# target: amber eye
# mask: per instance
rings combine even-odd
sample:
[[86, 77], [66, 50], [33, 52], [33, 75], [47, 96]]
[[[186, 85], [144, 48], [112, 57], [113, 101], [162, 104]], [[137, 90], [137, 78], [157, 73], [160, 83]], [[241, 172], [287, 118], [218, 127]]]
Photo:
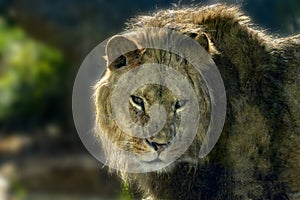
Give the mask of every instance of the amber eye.
[[180, 101], [176, 101], [174, 107], [174, 111], [178, 111], [186, 105], [187, 101], [188, 100], [178, 100]]
[[145, 110], [144, 100], [140, 97], [133, 95], [130, 96], [131, 100], [130, 98], [131, 101], [130, 101], [133, 105], [135, 107], [140, 110], [146, 111]]

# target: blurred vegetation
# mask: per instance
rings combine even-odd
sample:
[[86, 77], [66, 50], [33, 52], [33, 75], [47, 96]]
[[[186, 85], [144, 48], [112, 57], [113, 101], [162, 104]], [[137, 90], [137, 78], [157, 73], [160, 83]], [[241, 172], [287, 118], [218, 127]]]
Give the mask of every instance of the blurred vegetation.
[[31, 124], [39, 122], [40, 123], [47, 119], [55, 118], [56, 111], [60, 110], [63, 87], [63, 78], [65, 74], [65, 68], [62, 54], [57, 50], [39, 42], [29, 37], [19, 28], [15, 26], [10, 26], [1, 20], [0, 27], [0, 92], [1, 96], [0, 101], [0, 124], [8, 126], [12, 128], [25, 127]]
[[298, 0], [253, 0], [249, 1], [243, 1], [243, 6], [246, 11], [253, 19], [256, 24], [262, 25], [270, 32], [279, 34], [283, 36], [294, 34], [300, 31], [300, 1]]
[[124, 182], [122, 184], [122, 189], [120, 194], [120, 198], [118, 199], [123, 200], [129, 200], [133, 199], [133, 195], [130, 190], [129, 185]]

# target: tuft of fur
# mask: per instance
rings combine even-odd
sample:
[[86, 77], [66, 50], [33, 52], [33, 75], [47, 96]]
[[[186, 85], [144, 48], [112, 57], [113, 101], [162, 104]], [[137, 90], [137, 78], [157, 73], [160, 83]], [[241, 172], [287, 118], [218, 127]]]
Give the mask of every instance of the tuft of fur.
[[[300, 41], [300, 35], [283, 38], [278, 38], [267, 34], [263, 31], [252, 27], [249, 17], [243, 15], [238, 7], [221, 4], [217, 4], [212, 6], [162, 10], [148, 16], [141, 16], [133, 19], [127, 24], [129, 29], [143, 27], [160, 27], [172, 29], [192, 37], [209, 52], [220, 71], [225, 85], [227, 96], [227, 115], [225, 125], [221, 136], [216, 146], [205, 161], [192, 159], [192, 162], [176, 162], [172, 169], [165, 172], [155, 172], [140, 174], [124, 174], [124, 179], [137, 185], [145, 195], [149, 195], [155, 199], [300, 199]], [[112, 126], [110, 119], [103, 115], [103, 109], [109, 108], [109, 90], [103, 90], [100, 86], [112, 84], [115, 80], [111, 73], [118, 73], [108, 70], [106, 74], [95, 88], [95, 102], [97, 117], [97, 124], [102, 117], [102, 125], [107, 126], [107, 132], [114, 136], [110, 139], [119, 138], [120, 132], [117, 127]], [[205, 106], [210, 106], [208, 101]]]

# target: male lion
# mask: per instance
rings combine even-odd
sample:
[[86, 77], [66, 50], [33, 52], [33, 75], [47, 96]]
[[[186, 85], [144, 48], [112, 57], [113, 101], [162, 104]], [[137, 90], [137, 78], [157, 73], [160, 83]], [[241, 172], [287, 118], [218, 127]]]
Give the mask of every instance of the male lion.
[[[193, 142], [185, 153], [173, 163], [161, 170], [145, 173], [133, 174], [122, 172], [122, 178], [130, 183], [134, 183], [147, 195], [155, 199], [300, 199], [300, 62], [300, 35], [283, 38], [268, 35], [262, 31], [251, 27], [249, 18], [243, 15], [237, 7], [219, 4], [207, 7], [199, 7], [164, 10], [159, 11], [149, 16], [139, 16], [128, 23], [128, 29], [143, 27], [160, 27], [174, 30], [184, 34], [194, 39], [209, 53], [216, 64], [220, 72], [225, 85], [227, 100], [227, 109], [225, 125], [220, 138], [213, 150], [204, 158], [198, 158], [199, 150], [209, 124], [212, 103], [208, 95], [208, 91], [202, 78], [184, 58], [162, 50], [152, 49], [139, 49], [139, 38], [124, 39], [121, 35], [113, 37], [108, 43], [106, 47], [108, 66], [104, 75], [95, 86], [95, 92], [96, 126], [100, 127], [105, 137], [122, 150], [131, 152], [137, 155], [138, 164], [141, 169], [146, 169], [156, 161], [154, 157], [144, 157], [145, 153], [152, 152], [156, 155], [164, 155], [172, 139], [178, 132], [181, 112], [189, 102], [178, 100], [167, 87], [156, 84], [149, 84], [139, 88], [128, 98], [124, 99], [124, 104], [128, 105], [131, 117], [134, 122], [144, 125], [150, 120], [149, 108], [154, 104], [163, 105], [167, 114], [165, 125], [157, 135], [146, 138], [135, 137], [124, 133], [115, 122], [112, 116], [111, 101], [112, 89], [117, 80], [126, 72], [143, 64], [155, 62], [171, 66], [187, 78], [194, 89], [200, 106], [199, 112], [201, 117], [197, 134]], [[110, 60], [112, 52], [121, 39], [128, 45], [136, 46], [137, 50], [124, 54], [114, 61]], [[104, 143], [103, 147], [108, 157], [108, 162], [119, 165], [122, 161], [122, 156], [114, 153], [108, 145]], [[168, 161], [168, 156], [172, 156], [171, 152], [160, 159]]]

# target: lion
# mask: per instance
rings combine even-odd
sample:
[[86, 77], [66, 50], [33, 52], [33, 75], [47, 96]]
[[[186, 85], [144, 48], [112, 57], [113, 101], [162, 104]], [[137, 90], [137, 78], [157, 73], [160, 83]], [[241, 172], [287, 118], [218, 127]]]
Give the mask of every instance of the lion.
[[[128, 21], [128, 29], [148, 27], [156, 27], [174, 30], [193, 39], [201, 45], [212, 58], [221, 74], [226, 89], [227, 103], [225, 124], [218, 142], [211, 152], [205, 158], [199, 158], [198, 154], [209, 123], [212, 103], [208, 90], [202, 78], [187, 60], [173, 53], [158, 49], [139, 48], [139, 38], [130, 38], [119, 35], [112, 37], [106, 45], [107, 70], [95, 85], [94, 95], [96, 122], [96, 130], [108, 158], [107, 162], [117, 166], [126, 163], [126, 159], [112, 149], [107, 143], [108, 140], [122, 150], [133, 153], [136, 157], [138, 169], [145, 170], [145, 173], [128, 173], [123, 171], [119, 173], [124, 181], [139, 188], [144, 197], [156, 199], [300, 199], [300, 71], [300, 34], [290, 37], [278, 38], [252, 26], [249, 18], [242, 13], [238, 7], [220, 4], [209, 6], [161, 10], [148, 16], [140, 16]], [[147, 84], [139, 88], [130, 96], [122, 101], [128, 106], [130, 116], [135, 123], [145, 126], [150, 120], [150, 107], [154, 105], [163, 105], [167, 114], [164, 126], [156, 135], [143, 138], [124, 133], [113, 118], [111, 102], [113, 86], [124, 73], [148, 63], [158, 63], [171, 66], [188, 79], [195, 92], [201, 118], [195, 138], [187, 150], [172, 163], [156, 171], [146, 171], [158, 162], [168, 160], [172, 152], [167, 153], [170, 142], [178, 132], [181, 113], [189, 104], [189, 100], [180, 100], [167, 87], [157, 84]], [[137, 48], [133, 51], [125, 53], [114, 60], [111, 54], [119, 43]]]

